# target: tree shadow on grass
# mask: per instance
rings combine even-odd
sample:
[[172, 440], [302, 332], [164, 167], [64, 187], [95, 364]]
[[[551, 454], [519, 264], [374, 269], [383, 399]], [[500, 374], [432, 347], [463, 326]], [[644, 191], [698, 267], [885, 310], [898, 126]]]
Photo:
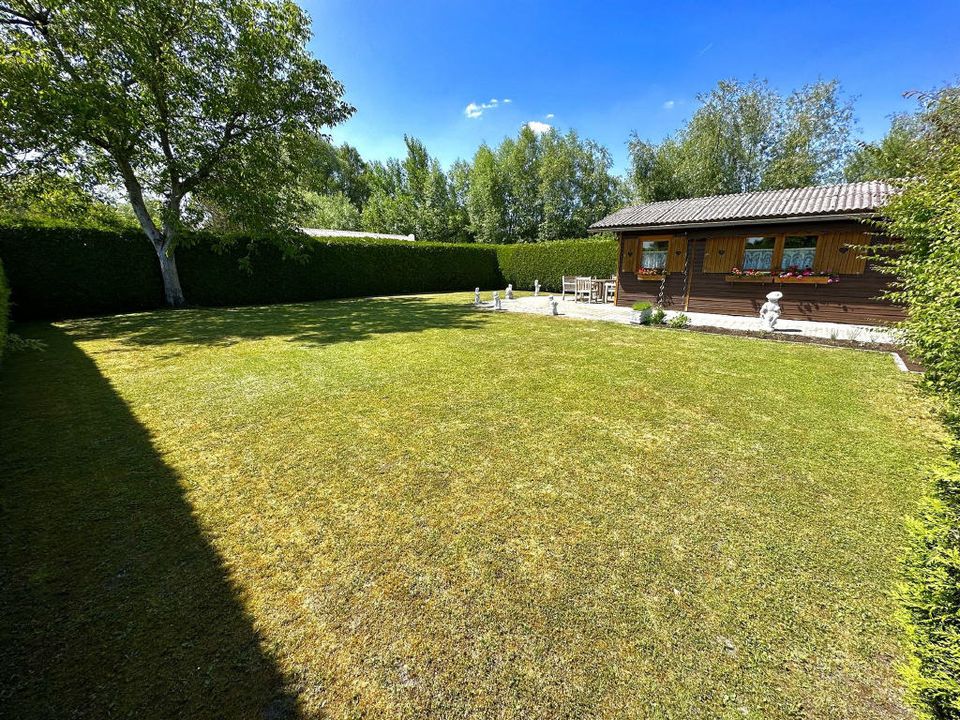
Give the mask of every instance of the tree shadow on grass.
[[169, 344], [230, 345], [243, 340], [281, 337], [295, 343], [323, 345], [363, 340], [377, 335], [416, 332], [432, 329], [452, 328], [471, 329], [480, 327], [486, 318], [471, 305], [434, 301], [421, 297], [398, 297], [394, 298], [367, 298], [252, 307], [195, 309], [87, 319], [67, 323], [71, 336], [80, 341], [110, 338], [120, 343], [140, 346]]
[[264, 651], [219, 558], [202, 533], [174, 473], [157, 454], [147, 434], [90, 359], [56, 328], [38, 329], [47, 351], [8, 356], [0, 373], [0, 716], [12, 718], [268, 718], [272, 720], [298, 717], [295, 698], [283, 690], [283, 679], [271, 657]]

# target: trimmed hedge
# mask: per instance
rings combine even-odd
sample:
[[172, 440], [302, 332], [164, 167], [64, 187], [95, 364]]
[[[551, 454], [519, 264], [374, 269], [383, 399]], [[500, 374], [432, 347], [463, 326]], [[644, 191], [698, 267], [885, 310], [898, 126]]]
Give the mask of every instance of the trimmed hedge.
[[[271, 244], [254, 245], [249, 252], [250, 270], [244, 269], [242, 259], [248, 255], [248, 244], [241, 242], [223, 249], [212, 236], [199, 236], [177, 250], [177, 264], [184, 292], [190, 304], [209, 306], [280, 303], [346, 297], [500, 287], [503, 283], [492, 246], [398, 241], [313, 238], [304, 240], [303, 251], [293, 259]], [[116, 233], [92, 230], [52, 228], [0, 228], [0, 257], [7, 266], [15, 319], [59, 319], [154, 309], [163, 305], [162, 281], [156, 257], [147, 240], [138, 232]]]
[[[497, 288], [512, 282], [515, 288], [530, 289], [537, 278], [546, 291], [560, 291], [563, 274], [609, 276], [615, 271], [617, 246], [615, 240], [600, 238], [507, 246], [417, 242], [380, 239], [304, 238], [302, 252], [291, 258], [275, 245], [240, 241], [225, 247], [215, 236], [197, 235], [176, 250], [177, 264], [185, 296], [191, 305], [218, 306], [283, 303], [346, 297]], [[163, 307], [162, 280], [154, 251], [141, 233], [135, 230], [118, 232], [62, 227], [0, 227], [0, 257], [6, 266], [14, 320], [59, 319], [140, 311]]]
[[158, 307], [163, 299], [161, 278], [156, 257], [144, 236], [133, 231], [119, 233], [88, 229], [19, 227], [0, 229], [0, 258], [5, 266], [11, 294], [12, 317], [17, 320], [58, 319], [144, 310]]
[[[923, 502], [917, 516], [908, 520], [909, 542], [903, 563], [904, 577], [898, 593], [902, 608], [901, 615], [912, 649], [911, 661], [900, 668], [907, 684], [907, 697], [918, 711], [918, 717], [932, 719], [960, 717], [960, 465], [954, 460], [933, 472], [934, 490]], [[960, 456], [960, 442], [954, 440], [953, 458]], [[953, 427], [955, 437], [959, 428]]]
[[574, 240], [569, 240], [530, 244], [502, 245], [497, 247], [500, 270], [507, 283], [512, 283], [515, 288], [532, 289], [535, 280], [539, 279], [543, 288], [549, 291], [562, 291], [562, 275], [576, 275], [600, 277], [610, 277], [615, 273], [617, 261], [617, 241], [608, 237]]
[[9, 308], [9, 292], [2, 262], [0, 262], [0, 360], [2, 360], [3, 352], [5, 346], [8, 326]]

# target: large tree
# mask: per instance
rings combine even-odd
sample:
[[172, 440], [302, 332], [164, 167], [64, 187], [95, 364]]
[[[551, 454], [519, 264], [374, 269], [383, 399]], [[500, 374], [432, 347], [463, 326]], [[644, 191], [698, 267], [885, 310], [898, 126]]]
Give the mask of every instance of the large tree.
[[645, 202], [678, 198], [798, 186], [841, 180], [844, 160], [852, 147], [853, 116], [851, 103], [843, 97], [836, 81], [820, 82], [805, 86], [784, 98], [765, 82], [754, 80], [749, 82], [721, 81], [710, 93], [699, 97], [700, 105], [688, 123], [675, 135], [658, 144], [645, 141], [634, 134], [629, 144], [632, 163], [630, 177], [636, 198]]
[[457, 192], [450, 178], [443, 170], [438, 160], [430, 156], [424, 144], [416, 138], [404, 137], [407, 150], [404, 159], [391, 159], [384, 163], [370, 164], [369, 181], [371, 192], [362, 214], [363, 229], [370, 231], [414, 234], [418, 239], [434, 241], [463, 241], [467, 239], [464, 216], [457, 202]]
[[324, 65], [305, 49], [310, 33], [308, 16], [291, 0], [0, 0], [0, 147], [9, 163], [59, 165], [123, 187], [138, 221], [159, 259], [167, 303], [176, 307], [185, 303], [173, 254], [185, 224], [184, 209], [194, 197], [230, 216], [235, 224], [255, 231], [286, 227], [298, 200], [290, 190], [296, 153], [290, 147], [291, 141], [344, 120], [353, 111], [342, 99], [343, 89]]
[[483, 144], [477, 151], [470, 171], [466, 200], [471, 229], [478, 241], [495, 243], [532, 242], [584, 236], [588, 226], [620, 205], [622, 201], [621, 183], [610, 172], [612, 161], [609, 151], [595, 142], [582, 139], [573, 131], [562, 134], [552, 129], [538, 135], [525, 125], [515, 138], [505, 138], [495, 151]]

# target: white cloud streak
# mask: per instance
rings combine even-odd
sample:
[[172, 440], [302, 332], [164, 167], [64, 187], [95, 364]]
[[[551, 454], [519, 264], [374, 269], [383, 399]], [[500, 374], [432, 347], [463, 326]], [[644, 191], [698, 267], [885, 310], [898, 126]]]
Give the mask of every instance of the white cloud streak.
[[[488, 102], [482, 103], [470, 102], [464, 110], [464, 114], [467, 118], [472, 119], [480, 118], [485, 111], [494, 109], [500, 106], [501, 101], [496, 98], [491, 98]], [[508, 97], [502, 100], [502, 104], [508, 104], [512, 102]]]
[[676, 101], [671, 99], [663, 103], [663, 109], [668, 110], [673, 110], [676, 104]]

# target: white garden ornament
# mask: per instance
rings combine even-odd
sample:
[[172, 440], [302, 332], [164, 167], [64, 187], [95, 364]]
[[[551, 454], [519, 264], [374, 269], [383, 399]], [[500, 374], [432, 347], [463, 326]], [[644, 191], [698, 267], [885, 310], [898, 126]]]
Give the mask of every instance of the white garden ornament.
[[493, 310], [497, 311], [501, 310], [501, 299], [498, 291], [494, 291], [493, 296]]
[[474, 301], [474, 305], [480, 305], [482, 301], [481, 298], [480, 289], [478, 286], [475, 290]]
[[509, 300], [513, 300], [514, 299], [513, 294], [513, 289], [512, 284], [508, 284], [508, 285], [505, 292], [505, 299]]
[[540, 287], [540, 283], [538, 279], [536, 279], [534, 285], [534, 297], [538, 297], [539, 295]]
[[779, 291], [772, 291], [766, 295], [767, 301], [760, 309], [760, 317], [764, 330], [773, 331], [778, 320], [781, 314], [781, 309], [779, 303], [783, 296], [783, 293]]
[[548, 302], [551, 309], [551, 314], [555, 316], [559, 314], [558, 311], [558, 305], [559, 303], [552, 294], [548, 299]]

